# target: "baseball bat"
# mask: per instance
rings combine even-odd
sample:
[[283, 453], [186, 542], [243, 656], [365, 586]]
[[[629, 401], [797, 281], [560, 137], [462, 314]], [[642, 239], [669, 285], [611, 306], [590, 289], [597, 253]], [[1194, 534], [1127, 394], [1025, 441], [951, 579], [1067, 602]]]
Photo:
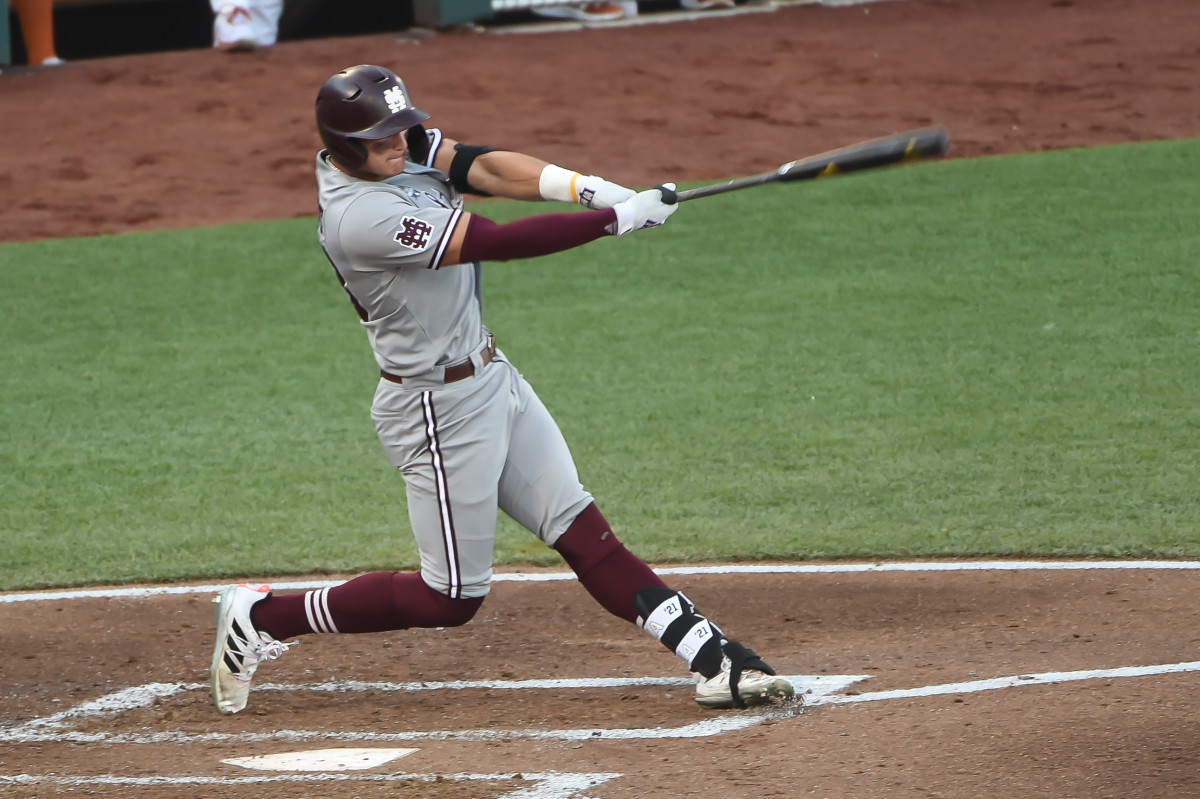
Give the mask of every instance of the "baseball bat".
[[840, 174], [887, 166], [913, 159], [940, 156], [948, 152], [949, 142], [948, 133], [943, 126], [935, 126], [895, 134], [854, 144], [838, 149], [788, 162], [769, 172], [734, 179], [726, 182], [675, 192], [677, 203], [774, 182], [815, 179]]

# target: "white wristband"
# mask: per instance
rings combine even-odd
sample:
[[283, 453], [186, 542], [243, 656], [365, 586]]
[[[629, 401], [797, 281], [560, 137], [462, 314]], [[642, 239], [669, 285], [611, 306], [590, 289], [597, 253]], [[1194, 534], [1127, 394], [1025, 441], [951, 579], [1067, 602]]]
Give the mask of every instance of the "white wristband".
[[567, 170], [549, 163], [541, 172], [539, 182], [539, 191], [543, 199], [548, 200], [575, 203], [579, 200], [575, 188], [577, 179], [580, 177], [579, 173]]

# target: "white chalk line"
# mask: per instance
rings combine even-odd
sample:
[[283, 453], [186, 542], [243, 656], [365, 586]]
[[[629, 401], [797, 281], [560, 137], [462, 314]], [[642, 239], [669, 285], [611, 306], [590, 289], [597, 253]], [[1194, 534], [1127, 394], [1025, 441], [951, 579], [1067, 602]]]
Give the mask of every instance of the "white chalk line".
[[[154, 683], [125, 689], [49, 716], [0, 730], [0, 742], [15, 743], [60, 742], [122, 744], [175, 744], [284, 741], [289, 742], [334, 741], [365, 743], [391, 743], [425, 741], [457, 741], [472, 742], [519, 739], [548, 741], [651, 740], [706, 738], [753, 727], [765, 721], [793, 717], [812, 707], [972, 693], [985, 691], [1088, 680], [1107, 680], [1195, 672], [1200, 671], [1200, 661], [1156, 665], [1039, 673], [875, 692], [841, 693], [852, 684], [870, 677], [863, 675], [787, 675], [805, 701], [749, 712], [724, 714], [676, 728], [606, 728], [413, 731], [386, 733], [280, 730], [263, 733], [189, 733], [181, 732], [133, 733], [81, 732], [70, 728], [70, 722], [79, 718], [111, 715], [148, 706], [183, 691], [206, 690], [206, 684]], [[366, 691], [466, 690], [470, 688], [521, 687], [525, 690], [640, 686], [687, 686], [691, 681], [672, 678], [620, 678], [600, 679], [525, 681], [461, 681], [453, 683], [323, 683], [312, 685], [263, 684], [255, 689], [285, 691]]]
[[1126, 667], [1019, 675], [973, 681], [951, 683], [914, 688], [852, 694], [828, 695], [814, 698], [810, 705], [815, 706], [929, 697], [933, 696], [967, 694], [1001, 689], [1089, 680], [1103, 680], [1175, 674], [1200, 671], [1200, 661], [1137, 667]]
[[180, 732], [134, 733], [37, 732], [7, 731], [0, 735], [0, 742], [15, 744], [57, 743], [121, 745], [171, 745], [282, 742], [291, 743], [338, 742], [358, 745], [437, 742], [483, 743], [514, 740], [563, 742], [669, 740], [708, 738], [753, 727], [769, 718], [786, 718], [795, 712], [780, 714], [772, 711], [760, 711], [726, 715], [676, 728], [592, 729], [571, 729], [555, 730], [531, 729], [441, 731], [385, 733], [365, 732], [338, 732], [303, 730], [280, 730], [262, 733], [188, 733]]
[[[205, 683], [154, 683], [127, 688], [65, 710], [0, 731], [0, 743], [38, 743], [175, 744], [272, 741], [305, 742], [321, 740], [353, 742], [388, 743], [422, 741], [489, 741], [514, 739], [572, 741], [706, 738], [753, 726], [769, 718], [784, 717], [802, 711], [801, 703], [747, 713], [723, 714], [675, 728], [593, 728], [560, 730], [524, 729], [433, 731], [413, 731], [384, 733], [278, 730], [262, 733], [190, 733], [175, 731], [136, 733], [80, 732], [71, 726], [80, 719], [110, 716], [147, 707], [185, 691], [208, 690]], [[392, 683], [328, 682], [311, 685], [267, 684], [256, 686], [254, 691], [323, 692], [365, 691], [402, 692], [486, 689], [549, 690], [670, 686], [691, 688], [695, 683], [685, 678], [586, 678], [576, 679], [505, 681], [459, 681], [443, 683]], [[796, 675], [787, 677], [807, 702], [844, 689], [868, 677], [864, 675]]]
[[[1000, 571], [1121, 570], [1200, 570], [1200, 561], [1003, 561], [947, 562], [938, 561], [893, 563], [759, 564], [667, 567], [654, 569], [655, 573], [665, 576], [721, 575], [730, 574], [822, 574], [912, 572]], [[148, 586], [102, 589], [51, 590], [0, 594], [0, 603], [123, 598], [141, 598], [166, 595], [217, 594], [230, 583], [216, 584], [173, 586]], [[576, 580], [574, 572], [501, 572], [493, 575], [492, 582], [551, 582]], [[346, 580], [316, 580], [286, 581], [256, 580], [251, 582], [267, 582], [276, 590], [312, 590], [339, 585]]]
[[458, 774], [442, 775], [412, 773], [364, 774], [321, 773], [253, 776], [246, 777], [182, 776], [162, 776], [128, 777], [112, 775], [75, 776], [17, 774], [0, 776], [0, 785], [53, 785], [61, 787], [105, 786], [140, 787], [171, 786], [241, 786], [283, 783], [378, 782], [433, 782], [439, 780], [452, 780], [458, 782], [532, 782], [530, 786], [503, 794], [499, 799], [564, 799], [623, 776], [619, 773], [549, 773]]

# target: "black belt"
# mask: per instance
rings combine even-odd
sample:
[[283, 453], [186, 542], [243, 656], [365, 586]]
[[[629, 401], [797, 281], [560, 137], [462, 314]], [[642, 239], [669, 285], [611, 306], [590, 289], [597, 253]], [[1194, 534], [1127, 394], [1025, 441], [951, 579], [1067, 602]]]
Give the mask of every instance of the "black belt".
[[[446, 368], [444, 374], [444, 383], [448, 384], [456, 382], [472, 377], [475, 373], [475, 368], [472, 360]], [[487, 366], [494, 358], [496, 351], [494, 340], [489, 337], [488, 345], [481, 353], [483, 365]], [[403, 382], [403, 378], [381, 370], [380, 374], [383, 379], [399, 384]]]

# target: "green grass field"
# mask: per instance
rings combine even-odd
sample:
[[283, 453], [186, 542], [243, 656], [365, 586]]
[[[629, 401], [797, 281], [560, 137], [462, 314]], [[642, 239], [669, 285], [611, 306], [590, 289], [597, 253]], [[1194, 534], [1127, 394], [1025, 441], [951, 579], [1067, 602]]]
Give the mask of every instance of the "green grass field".
[[[665, 227], [538, 260], [485, 267], [485, 314], [502, 347], [536, 387], [571, 441], [583, 479], [622, 538], [649, 561], [996, 555], [1190, 557], [1200, 556], [1200, 323], [1198, 140], [917, 165], [805, 184], [765, 187], [687, 204]], [[365, 337], [316, 243], [313, 219], [0, 246], [0, 588], [409, 568], [416, 564], [401, 484], [375, 439], [368, 411], [377, 376]], [[554, 554], [505, 519], [496, 553], [499, 563], [556, 563]], [[488, 201], [471, 209], [501, 219], [559, 208]]]

